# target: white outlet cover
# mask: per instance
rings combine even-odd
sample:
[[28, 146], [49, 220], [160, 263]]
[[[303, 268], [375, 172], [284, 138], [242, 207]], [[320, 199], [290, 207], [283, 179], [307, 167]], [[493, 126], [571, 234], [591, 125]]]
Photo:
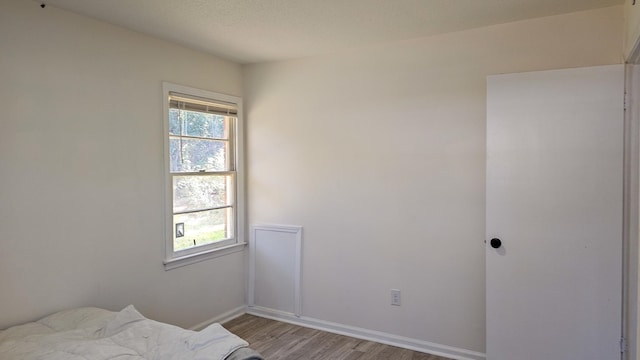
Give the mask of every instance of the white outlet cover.
[[402, 305], [401, 304], [401, 293], [399, 289], [391, 289], [391, 305], [398, 306]]

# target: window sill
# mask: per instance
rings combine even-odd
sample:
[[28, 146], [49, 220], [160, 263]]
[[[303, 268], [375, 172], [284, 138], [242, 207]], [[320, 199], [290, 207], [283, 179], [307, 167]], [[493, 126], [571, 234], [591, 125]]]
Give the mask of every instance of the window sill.
[[218, 248], [212, 249], [208, 251], [167, 260], [164, 261], [164, 267], [165, 271], [170, 270], [184, 266], [207, 260], [227, 255], [238, 252], [243, 251], [247, 243], [239, 243], [231, 245]]

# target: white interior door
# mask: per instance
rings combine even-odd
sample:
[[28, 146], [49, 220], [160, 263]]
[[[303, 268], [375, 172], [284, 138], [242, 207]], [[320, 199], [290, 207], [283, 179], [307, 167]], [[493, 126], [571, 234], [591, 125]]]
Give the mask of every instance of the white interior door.
[[[487, 360], [620, 360], [622, 269], [623, 115], [624, 69], [622, 65], [573, 69], [490, 76], [487, 81], [487, 245], [486, 250]], [[501, 239], [501, 246], [495, 250], [490, 243], [491, 238]]]

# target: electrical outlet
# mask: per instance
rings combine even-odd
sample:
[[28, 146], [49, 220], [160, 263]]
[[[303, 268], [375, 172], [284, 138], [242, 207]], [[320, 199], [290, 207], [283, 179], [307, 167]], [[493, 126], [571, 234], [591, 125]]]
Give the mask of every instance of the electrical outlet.
[[402, 305], [401, 304], [401, 291], [398, 289], [391, 289], [391, 305], [398, 306]]

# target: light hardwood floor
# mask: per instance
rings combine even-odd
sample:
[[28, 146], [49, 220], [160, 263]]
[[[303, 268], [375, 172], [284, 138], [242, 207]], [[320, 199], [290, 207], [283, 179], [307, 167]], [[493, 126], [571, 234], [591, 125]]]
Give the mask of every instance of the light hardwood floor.
[[451, 360], [445, 358], [372, 342], [303, 327], [245, 314], [224, 324], [225, 328], [243, 338], [250, 343], [250, 347], [261, 353], [266, 360], [397, 360]]

